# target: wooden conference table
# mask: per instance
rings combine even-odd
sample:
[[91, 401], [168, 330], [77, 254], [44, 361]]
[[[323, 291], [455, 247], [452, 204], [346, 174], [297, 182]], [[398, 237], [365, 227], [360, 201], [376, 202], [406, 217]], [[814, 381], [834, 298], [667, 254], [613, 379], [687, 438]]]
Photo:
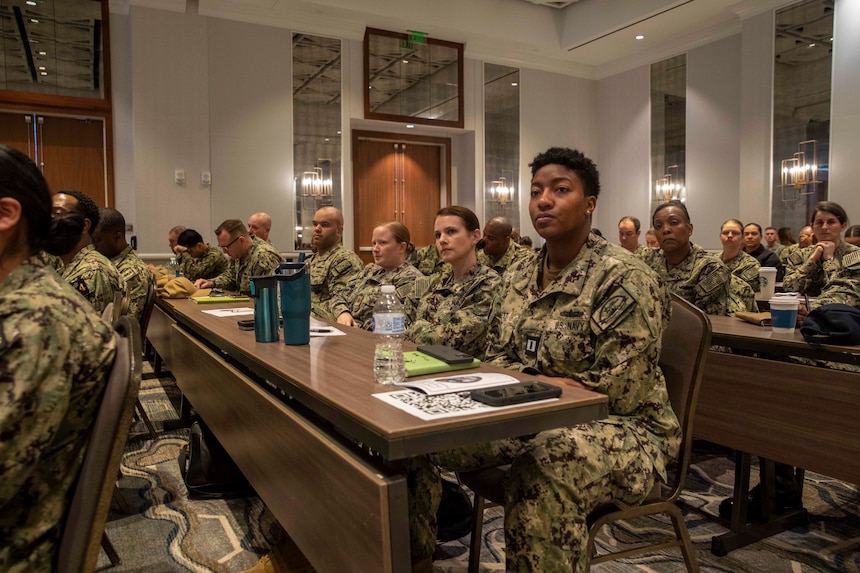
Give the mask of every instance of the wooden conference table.
[[[426, 422], [371, 396], [388, 388], [373, 383], [372, 360], [375, 341], [372, 333], [340, 326], [347, 336], [313, 337], [307, 346], [255, 342], [254, 331], [239, 331], [234, 317], [218, 318], [202, 312], [213, 308], [248, 307], [250, 303], [199, 305], [187, 299], [159, 300], [148, 327], [148, 338], [174, 375], [181, 390], [318, 572], [366, 571], [401, 572], [410, 568], [406, 481], [399, 465], [407, 458], [470, 443], [529, 434], [606, 417], [606, 396], [566, 386], [560, 400]], [[481, 372], [497, 371], [523, 379], [528, 376], [482, 364]]]
[[770, 328], [750, 324], [733, 317], [709, 316], [712, 327], [712, 344], [732, 348], [735, 354], [710, 351], [706, 363], [694, 424], [694, 436], [739, 450], [735, 480], [734, 507], [730, 532], [712, 539], [712, 551], [720, 555], [778, 532], [807, 522], [805, 509], [790, 510], [758, 524], [747, 525], [739, 509], [745, 502], [749, 484], [750, 454], [788, 464], [852, 483], [860, 483], [860, 380], [860, 374], [783, 361], [786, 356], [797, 356], [848, 364], [860, 364], [860, 346], [809, 345], [796, 329], [794, 335], [774, 334]]

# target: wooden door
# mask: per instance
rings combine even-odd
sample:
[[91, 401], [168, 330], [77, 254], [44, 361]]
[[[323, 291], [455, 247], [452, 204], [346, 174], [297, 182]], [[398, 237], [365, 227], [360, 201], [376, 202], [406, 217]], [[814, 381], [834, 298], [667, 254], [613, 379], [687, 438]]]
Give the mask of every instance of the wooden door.
[[35, 159], [33, 127], [33, 114], [18, 112], [0, 112], [0, 143], [18, 150], [28, 155], [31, 159]]
[[412, 242], [418, 247], [434, 243], [434, 215], [442, 205], [443, 159], [444, 147], [438, 143], [423, 143], [415, 141], [382, 140], [359, 137], [354, 140], [354, 171], [355, 239], [356, 251], [365, 263], [372, 262], [371, 245], [372, 230], [380, 223], [395, 220], [404, 223], [410, 231]]
[[[106, 182], [107, 172], [104, 119], [98, 118], [86, 118], [46, 115], [23, 112], [1, 112], [0, 117], [0, 142], [20, 150], [25, 153], [39, 165], [52, 191], [69, 190], [79, 190], [91, 197], [99, 207], [111, 206], [108, 196]], [[31, 118], [29, 124], [24, 118]]]

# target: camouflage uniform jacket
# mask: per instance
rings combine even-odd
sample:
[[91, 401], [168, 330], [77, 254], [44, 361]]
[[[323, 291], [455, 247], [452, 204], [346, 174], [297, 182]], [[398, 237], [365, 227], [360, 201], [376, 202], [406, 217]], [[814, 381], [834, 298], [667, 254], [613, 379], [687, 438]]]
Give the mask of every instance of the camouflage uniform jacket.
[[532, 368], [545, 375], [571, 378], [608, 397], [609, 418], [601, 423], [625, 427], [650, 459], [660, 476], [665, 477], [665, 462], [677, 455], [680, 439], [680, 427], [670, 405], [663, 374], [658, 365], [663, 333], [671, 312], [670, 296], [662, 281], [629, 251], [591, 234], [577, 256], [545, 290], [541, 290], [541, 271], [546, 251], [545, 247], [537, 258], [520, 261], [503, 277], [499, 296], [495, 298], [491, 315], [486, 356], [488, 361], [499, 366], [520, 370]]
[[727, 262], [721, 258], [732, 274], [730, 288], [728, 314], [732, 315], [740, 311], [758, 312], [758, 308], [755, 301], [755, 293], [760, 290], [760, 280], [758, 272], [759, 264], [757, 259], [740, 250], [737, 256]]
[[356, 254], [339, 243], [328, 252], [322, 255], [316, 253], [312, 254], [306, 259], [310, 269], [311, 297], [312, 312], [319, 317], [336, 321], [329, 308], [329, 302], [333, 294], [344, 289], [352, 278], [364, 268], [364, 264]]
[[671, 269], [662, 249], [652, 249], [641, 257], [665, 282], [669, 290], [690, 302], [708, 314], [728, 315], [731, 279], [731, 273], [718, 257], [710, 254], [697, 245], [691, 243], [691, 251], [685, 260]]
[[106, 378], [115, 354], [115, 342], [110, 328], [86, 302], [37, 254], [15, 268], [0, 284], [0, 433], [2, 440], [0, 457], [0, 571], [27, 572], [56, 570], [55, 556], [62, 523], [70, 501], [69, 493], [77, 477]]
[[779, 256], [781, 261], [786, 267], [787, 272], [788, 260], [793, 253], [799, 251], [801, 248], [799, 244], [795, 243], [795, 244], [785, 246], [785, 248], [780, 251]]
[[409, 262], [419, 270], [424, 276], [430, 276], [442, 272], [445, 263], [440, 259], [437, 247], [435, 243], [430, 245], [416, 249], [409, 258]]
[[643, 257], [644, 256], [651, 251], [654, 250], [652, 247], [648, 247], [647, 245], [638, 245], [636, 249], [633, 254], [637, 256]]
[[224, 272], [213, 279], [215, 287], [225, 290], [238, 292], [244, 295], [250, 295], [250, 276], [271, 275], [279, 266], [283, 259], [279, 252], [270, 244], [256, 237], [252, 237], [252, 244], [243, 259], [232, 259]]
[[478, 251], [478, 261], [484, 265], [493, 269], [500, 275], [504, 274], [506, 270], [523, 259], [530, 259], [535, 257], [536, 253], [517, 244], [512, 241], [506, 251], [497, 261], [493, 262], [490, 256], [486, 255], [483, 250]]
[[455, 280], [450, 265], [441, 274], [418, 279], [415, 288], [405, 303], [408, 327], [406, 337], [417, 344], [441, 344], [450, 346], [478, 358], [483, 358], [486, 342], [486, 332], [493, 299], [497, 292], [501, 279], [497, 273], [488, 267], [478, 263], [461, 278]]
[[177, 260], [181, 274], [192, 282], [200, 279], [210, 279], [218, 276], [227, 270], [230, 260], [219, 248], [210, 246], [200, 257], [196, 258], [186, 251], [177, 256]]
[[109, 303], [113, 302], [115, 291], [125, 292], [126, 285], [125, 281], [111, 262], [96, 250], [91, 243], [79, 251], [70, 263], [63, 268], [62, 276], [76, 291], [87, 299], [100, 314]]
[[818, 296], [827, 284], [838, 279], [856, 279], [860, 273], [860, 248], [842, 240], [834, 251], [834, 255], [828, 262], [821, 259], [815, 262], [808, 261], [815, 248], [815, 244], [799, 250], [790, 255], [786, 264], [786, 272], [783, 283], [784, 291], [794, 291], [811, 296]]
[[150, 289], [154, 287], [155, 277], [140, 257], [132, 250], [131, 245], [127, 247], [111, 260], [114, 265], [126, 283], [126, 292], [129, 299], [129, 314], [140, 320]]
[[408, 262], [404, 262], [393, 270], [387, 270], [375, 264], [369, 264], [359, 273], [353, 277], [345, 288], [333, 294], [330, 300], [330, 310], [335, 319], [345, 312], [350, 313], [358, 326], [365, 330], [372, 330], [372, 318], [373, 308], [380, 293], [380, 285], [391, 284], [395, 285], [397, 299], [404, 302], [414, 288], [416, 280], [424, 276]]

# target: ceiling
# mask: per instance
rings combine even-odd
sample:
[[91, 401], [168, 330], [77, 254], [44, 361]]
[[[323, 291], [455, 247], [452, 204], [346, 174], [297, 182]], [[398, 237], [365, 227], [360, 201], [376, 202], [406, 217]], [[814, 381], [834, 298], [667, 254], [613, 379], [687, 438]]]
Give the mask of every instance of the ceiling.
[[[566, 0], [386, 0], [110, 0], [111, 11], [126, 12], [130, 4], [178, 10], [196, 10], [203, 15], [271, 25], [304, 31], [295, 43], [300, 74], [309, 80], [296, 88], [303, 98], [324, 100], [330, 96], [328, 69], [338, 57], [325, 42], [313, 41], [313, 35], [361, 40], [366, 26], [396, 31], [421, 30], [433, 38], [465, 43], [465, 57], [500, 64], [555, 71], [588, 78], [598, 78], [679, 54], [690, 47], [739, 32], [741, 18], [786, 4], [786, 0]], [[100, 90], [102, 62], [97, 39], [101, 27], [97, 0], [0, 0], [2, 35], [0, 46], [0, 87], [7, 82], [47, 86], [53, 82], [65, 90]], [[830, 52], [833, 0], [820, 0], [809, 8], [782, 10], [778, 25], [780, 32], [776, 41], [777, 61], [789, 65], [799, 65], [825, 56]]]

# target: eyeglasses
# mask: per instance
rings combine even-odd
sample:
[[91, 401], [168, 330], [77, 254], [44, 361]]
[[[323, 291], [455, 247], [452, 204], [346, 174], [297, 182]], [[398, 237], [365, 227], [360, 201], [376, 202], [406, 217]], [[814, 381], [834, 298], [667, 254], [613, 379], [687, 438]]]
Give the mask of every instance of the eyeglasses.
[[244, 235], [239, 235], [228, 244], [224, 246], [219, 246], [223, 252], [227, 253], [230, 247]]

